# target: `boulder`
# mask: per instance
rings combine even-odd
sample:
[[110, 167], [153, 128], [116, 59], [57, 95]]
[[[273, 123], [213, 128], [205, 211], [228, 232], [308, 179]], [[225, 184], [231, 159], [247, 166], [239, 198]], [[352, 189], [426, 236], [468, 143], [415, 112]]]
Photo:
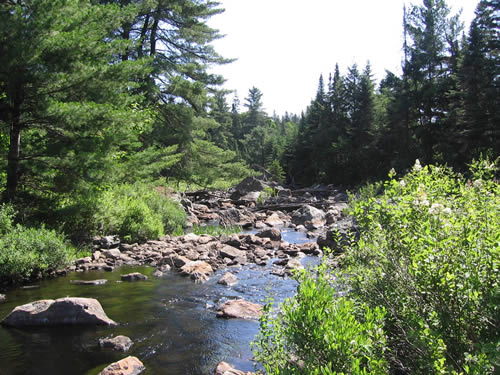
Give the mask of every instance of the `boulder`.
[[108, 281], [105, 279], [98, 279], [94, 280], [70, 280], [71, 285], [72, 284], [81, 285], [103, 285]]
[[122, 252], [118, 249], [111, 249], [109, 250], [102, 250], [102, 254], [105, 258], [114, 259], [120, 259], [121, 253]]
[[317, 241], [318, 246], [322, 249], [326, 247], [332, 250], [337, 253], [343, 252], [343, 247], [349, 244], [350, 241], [357, 241], [359, 238], [359, 231], [357, 227], [351, 218], [349, 218], [339, 221], [328, 228], [326, 232], [318, 236]]
[[268, 185], [263, 181], [259, 180], [254, 177], [247, 177], [234, 187], [235, 192], [231, 195], [231, 199], [236, 200], [242, 196], [251, 192], [259, 192], [264, 190]]
[[263, 312], [261, 305], [249, 302], [242, 299], [228, 301], [220, 305], [217, 310], [217, 317], [224, 318], [251, 319], [259, 319]]
[[214, 375], [254, 375], [254, 373], [249, 372], [245, 372], [235, 369], [229, 364], [225, 362], [220, 362], [217, 366], [214, 372]]
[[292, 218], [292, 222], [296, 225], [304, 225], [305, 227], [310, 229], [319, 228], [325, 225], [326, 221], [326, 214], [321, 210], [309, 205], [304, 205], [299, 209], [293, 212]]
[[221, 257], [225, 257], [230, 259], [234, 259], [238, 257], [242, 258], [246, 256], [246, 252], [229, 245], [227, 245], [223, 247], [219, 250]]
[[229, 286], [233, 286], [237, 284], [238, 282], [238, 278], [233, 274], [229, 272], [227, 272], [216, 282], [219, 284]]
[[111, 364], [98, 373], [98, 375], [137, 375], [144, 371], [145, 367], [141, 361], [137, 357], [129, 356], [117, 362]]
[[99, 238], [94, 239], [94, 244], [99, 247], [101, 248], [108, 249], [118, 247], [120, 244], [120, 238], [117, 236], [109, 235], [111, 236], [107, 236]]
[[16, 307], [1, 323], [1, 325], [18, 327], [21, 326], [39, 326], [62, 325], [116, 325], [117, 323], [110, 319], [105, 313], [100, 304], [96, 299], [88, 298], [83, 298], [67, 297], [55, 300], [40, 300]]
[[107, 338], [99, 339], [99, 346], [102, 348], [108, 348], [116, 351], [127, 352], [133, 344], [133, 342], [129, 337], [121, 335], [111, 338]]
[[183, 276], [189, 276], [196, 282], [203, 282], [207, 281], [209, 277], [213, 274], [213, 269], [210, 264], [204, 261], [192, 261], [187, 263], [181, 267], [180, 272]]
[[277, 213], [274, 213], [272, 214], [266, 218], [265, 223], [270, 226], [283, 226], [284, 224], [284, 222]]
[[148, 277], [138, 272], [134, 272], [136, 273], [124, 274], [126, 275], [121, 275], [121, 280], [124, 281], [129, 281], [131, 282], [136, 281], [140, 281], [147, 280], [148, 278]]
[[267, 229], [256, 234], [256, 236], [260, 237], [261, 238], [268, 238], [272, 240], [273, 241], [281, 241], [282, 235], [281, 237], [281, 232], [279, 229], [275, 228], [269, 228], [271, 229]]

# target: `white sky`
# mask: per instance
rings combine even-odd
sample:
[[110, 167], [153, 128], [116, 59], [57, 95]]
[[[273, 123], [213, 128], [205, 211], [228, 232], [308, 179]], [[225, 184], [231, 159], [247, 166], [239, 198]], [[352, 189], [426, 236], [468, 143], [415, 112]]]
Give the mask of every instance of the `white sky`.
[[[225, 37], [212, 43], [223, 57], [239, 59], [230, 64], [214, 68], [215, 72], [223, 75], [227, 79], [224, 88], [236, 90], [242, 105], [252, 85], [258, 88], [263, 92], [262, 102], [269, 115], [275, 111], [280, 116], [286, 112], [298, 114], [307, 107], [316, 93], [319, 76], [323, 74], [326, 84], [329, 74], [334, 71], [335, 63], [339, 63], [341, 73], [346, 72], [348, 66], [357, 63], [361, 71], [369, 59], [376, 79], [380, 80], [385, 74], [385, 69], [400, 74], [403, 36], [402, 21], [404, 0], [219, 0], [225, 12], [212, 18], [208, 25], [219, 30]], [[453, 14], [463, 8], [462, 17], [467, 32], [478, 0], [446, 0]], [[422, 0], [412, 0], [413, 4], [421, 4]], [[229, 105], [233, 99], [229, 95]]]

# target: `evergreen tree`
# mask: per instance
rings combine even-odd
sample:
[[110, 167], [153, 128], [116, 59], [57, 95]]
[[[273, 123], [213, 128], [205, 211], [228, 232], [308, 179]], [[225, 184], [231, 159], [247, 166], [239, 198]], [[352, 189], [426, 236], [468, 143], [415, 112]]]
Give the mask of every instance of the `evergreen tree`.
[[113, 32], [123, 21], [132, 18], [132, 13], [122, 11], [115, 5], [93, 5], [92, 1], [78, 0], [53, 1], [31, 0], [22, 2], [8, 2], [0, 5], [0, 49], [0, 92], [5, 93], [0, 100], [0, 122], [4, 136], [8, 137], [8, 148], [5, 156], [6, 180], [5, 200], [15, 201], [21, 192], [30, 195], [32, 200], [48, 199], [52, 201], [60, 194], [71, 192], [79, 186], [94, 186], [104, 181], [122, 153], [137, 147], [138, 136], [147, 129], [150, 116], [140, 110], [141, 96], [135, 94], [138, 84], [148, 72], [143, 60], [132, 62], [118, 58], [131, 44], [111, 39]]
[[496, 155], [500, 155], [500, 135], [499, 131], [500, 117], [500, 112], [498, 108], [498, 99], [500, 95], [500, 2], [496, 0], [481, 0], [477, 6], [474, 20], [472, 21], [466, 43], [460, 74], [460, 81], [463, 92], [463, 101], [459, 104], [463, 105], [464, 112], [458, 135], [459, 149], [462, 163], [472, 156], [478, 157], [480, 153], [490, 150]]

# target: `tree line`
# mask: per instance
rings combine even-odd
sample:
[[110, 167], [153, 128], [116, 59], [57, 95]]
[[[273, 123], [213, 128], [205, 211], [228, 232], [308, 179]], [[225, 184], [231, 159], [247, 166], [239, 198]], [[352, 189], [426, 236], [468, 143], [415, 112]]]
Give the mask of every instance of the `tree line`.
[[363, 69], [354, 64], [343, 74], [337, 65], [327, 79], [320, 77], [317, 93], [307, 110], [300, 115], [269, 116], [264, 109], [262, 91], [251, 87], [242, 105], [236, 95], [231, 104], [227, 102], [227, 91], [220, 89], [224, 77], [210, 72], [209, 66], [232, 62], [217, 53], [210, 43], [221, 36], [206, 21], [223, 11], [216, 1], [172, 0], [11, 0], [0, 3], [0, 179], [3, 202], [12, 202], [23, 220], [43, 221], [51, 225], [64, 227], [70, 212], [79, 217], [92, 216], [96, 199], [116, 185], [143, 182], [174, 186], [223, 187], [265, 167], [278, 179], [297, 184], [328, 183], [350, 185], [385, 176], [389, 169], [405, 170], [418, 158], [425, 163], [444, 163], [461, 168], [481, 152], [498, 156], [499, 41], [498, 28], [500, 4], [498, 0], [480, 0], [470, 30], [465, 30], [457, 15], [451, 15], [445, 0], [426, 0], [405, 10], [402, 76], [388, 72], [378, 86], [374, 81], [369, 63]]

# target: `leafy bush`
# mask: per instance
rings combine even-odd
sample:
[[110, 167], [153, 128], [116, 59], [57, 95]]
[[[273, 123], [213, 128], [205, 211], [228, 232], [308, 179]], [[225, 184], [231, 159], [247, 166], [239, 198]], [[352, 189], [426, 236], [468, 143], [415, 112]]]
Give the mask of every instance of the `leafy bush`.
[[114, 187], [101, 195], [97, 208], [96, 219], [101, 230], [105, 234], [118, 234], [124, 239], [132, 242], [161, 237], [166, 233], [172, 233], [180, 230], [185, 222], [186, 214], [177, 202], [170, 199], [158, 190], [151, 186], [139, 184], [122, 184]]
[[387, 364], [384, 358], [385, 344], [386, 339], [382, 329], [385, 313], [383, 309], [378, 307], [374, 309], [350, 299], [339, 297], [326, 266], [322, 265], [316, 269], [316, 276], [305, 271], [298, 274], [299, 286], [297, 295], [281, 304], [276, 315], [272, 310], [272, 304], [266, 305], [265, 312], [260, 322], [260, 331], [253, 345], [256, 359], [263, 364], [267, 374], [387, 374]]
[[278, 193], [277, 190], [271, 187], [266, 187], [260, 194], [257, 200], [257, 204], [265, 204], [265, 203], [268, 199], [272, 197], [276, 197]]
[[[0, 240], [0, 280], [19, 281], [29, 278], [36, 275], [44, 276], [49, 272], [65, 266], [74, 258], [74, 249], [65, 242], [63, 236], [52, 230], [29, 228], [18, 225], [8, 232], [3, 234]], [[3, 207], [0, 211], [1, 217], [4, 211]]]
[[421, 167], [418, 161], [412, 171], [399, 181], [392, 178], [384, 184], [384, 193], [378, 196], [365, 196], [353, 202], [353, 213], [361, 229], [361, 240], [346, 252], [347, 266], [344, 281], [350, 290], [350, 296], [362, 300], [372, 307], [381, 306], [387, 310], [385, 330], [389, 339], [390, 359], [393, 371], [415, 374], [488, 374], [493, 372], [493, 366], [500, 366], [499, 345], [500, 290], [499, 283], [500, 219], [499, 185], [493, 180], [495, 165], [487, 161], [475, 162], [472, 167], [473, 179], [469, 182], [445, 167]]
[[[267, 308], [256, 343], [256, 357], [270, 374], [465, 374], [496, 374], [500, 366], [500, 288], [499, 284], [500, 244], [500, 185], [494, 180], [496, 165], [484, 159], [471, 165], [472, 180], [467, 180], [444, 167], [422, 166], [417, 162], [412, 171], [400, 180], [395, 180], [393, 172], [383, 186], [365, 188], [351, 203], [351, 210], [360, 228], [359, 242], [346, 241], [345, 256], [341, 270], [335, 273], [322, 265], [316, 275], [302, 274], [297, 296], [283, 304], [276, 316]], [[332, 280], [346, 292], [343, 298], [338, 298]]]

